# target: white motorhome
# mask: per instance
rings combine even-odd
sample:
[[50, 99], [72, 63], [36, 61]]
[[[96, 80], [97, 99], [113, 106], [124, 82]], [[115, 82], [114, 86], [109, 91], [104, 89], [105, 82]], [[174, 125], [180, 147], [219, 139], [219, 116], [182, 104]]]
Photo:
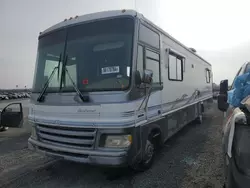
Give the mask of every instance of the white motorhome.
[[194, 50], [186, 47], [140, 14], [132, 10], [119, 10], [94, 13], [65, 20], [40, 33], [38, 46], [38, 50], [29, 115], [29, 120], [32, 125], [32, 133], [28, 143], [30, 149], [49, 155], [56, 156], [69, 160], [85, 163], [116, 166], [127, 165], [139, 170], [144, 170], [150, 167], [153, 161], [156, 147], [160, 145], [188, 123], [196, 119], [201, 120], [204, 107], [204, 103], [212, 99], [212, 69], [210, 64], [196, 54]]

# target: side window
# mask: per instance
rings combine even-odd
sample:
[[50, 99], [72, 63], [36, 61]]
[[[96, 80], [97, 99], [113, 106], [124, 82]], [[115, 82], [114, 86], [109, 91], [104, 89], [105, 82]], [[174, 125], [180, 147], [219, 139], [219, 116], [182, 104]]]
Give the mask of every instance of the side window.
[[239, 76], [240, 73], [242, 69], [242, 66], [237, 73], [232, 83], [230, 90], [234, 89], [234, 83], [237, 76]]
[[146, 69], [149, 69], [153, 71], [153, 84], [159, 84], [161, 83], [160, 76], [160, 58], [159, 54], [149, 50], [146, 50]]
[[139, 40], [155, 48], [159, 49], [160, 47], [160, 37], [158, 33], [150, 29], [144, 25], [142, 24], [140, 24], [140, 27]]
[[168, 74], [169, 80], [176, 81], [182, 81], [183, 79], [183, 66], [184, 58], [172, 53], [169, 54], [169, 59]]
[[250, 71], [250, 64], [249, 62], [246, 66], [244, 73], [246, 73]]
[[211, 71], [208, 69], [206, 69], [205, 73], [206, 71], [206, 82], [209, 83], [211, 82]]
[[143, 65], [143, 47], [140, 45], [138, 45], [137, 61], [137, 69], [140, 73], [142, 79], [143, 76], [143, 68], [144, 70]]

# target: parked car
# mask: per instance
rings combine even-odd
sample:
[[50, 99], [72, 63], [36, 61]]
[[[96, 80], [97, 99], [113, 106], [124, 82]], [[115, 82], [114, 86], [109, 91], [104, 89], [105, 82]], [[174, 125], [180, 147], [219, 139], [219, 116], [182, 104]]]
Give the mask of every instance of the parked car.
[[2, 100], [8, 100], [10, 98], [6, 95], [0, 95], [2, 96]]
[[[12, 104], [8, 104], [4, 109], [0, 109], [0, 132], [8, 130], [9, 127], [14, 127], [18, 128], [22, 127], [23, 119], [23, 113], [22, 104], [20, 103], [10, 103]], [[13, 110], [14, 109], [16, 110]]]
[[[224, 165], [225, 183], [224, 187], [229, 188], [248, 188], [250, 184], [250, 146], [249, 148], [250, 140], [250, 99], [249, 99], [239, 107], [233, 107], [227, 103], [228, 92], [234, 88], [234, 83], [228, 91], [228, 80], [223, 80], [220, 84], [220, 91], [218, 97], [218, 109], [225, 113], [225, 118], [223, 124], [222, 145], [223, 151]], [[250, 62], [243, 65], [237, 73], [236, 77], [248, 72], [250, 66]]]

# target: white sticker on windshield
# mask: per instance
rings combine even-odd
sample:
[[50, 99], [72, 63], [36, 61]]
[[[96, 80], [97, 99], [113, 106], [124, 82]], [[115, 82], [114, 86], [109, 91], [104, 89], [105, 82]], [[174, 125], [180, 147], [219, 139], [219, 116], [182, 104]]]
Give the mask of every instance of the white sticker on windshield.
[[114, 66], [110, 67], [106, 67], [102, 68], [102, 74], [108, 74], [115, 73], [119, 73], [119, 66]]

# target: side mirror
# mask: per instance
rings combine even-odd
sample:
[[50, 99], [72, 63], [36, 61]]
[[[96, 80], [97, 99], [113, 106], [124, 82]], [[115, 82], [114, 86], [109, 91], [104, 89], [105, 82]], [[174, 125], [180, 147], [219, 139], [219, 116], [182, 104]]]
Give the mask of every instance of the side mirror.
[[220, 94], [224, 94], [227, 95], [228, 87], [228, 80], [222, 80], [220, 83]]
[[226, 112], [229, 106], [229, 104], [227, 102], [227, 95], [223, 94], [219, 94], [217, 97], [217, 101], [218, 109], [223, 112]]
[[137, 70], [135, 73], [135, 84], [136, 86], [140, 86], [140, 85], [142, 82], [141, 76], [139, 71]]
[[220, 83], [220, 89], [219, 94], [217, 100], [218, 109], [223, 112], [227, 111], [227, 110], [229, 106], [228, 102], [227, 104], [227, 100], [228, 94], [227, 96], [228, 86], [228, 80], [222, 80]]
[[142, 82], [144, 83], [151, 84], [152, 83], [153, 71], [148, 69], [145, 69], [143, 73], [143, 78]]

